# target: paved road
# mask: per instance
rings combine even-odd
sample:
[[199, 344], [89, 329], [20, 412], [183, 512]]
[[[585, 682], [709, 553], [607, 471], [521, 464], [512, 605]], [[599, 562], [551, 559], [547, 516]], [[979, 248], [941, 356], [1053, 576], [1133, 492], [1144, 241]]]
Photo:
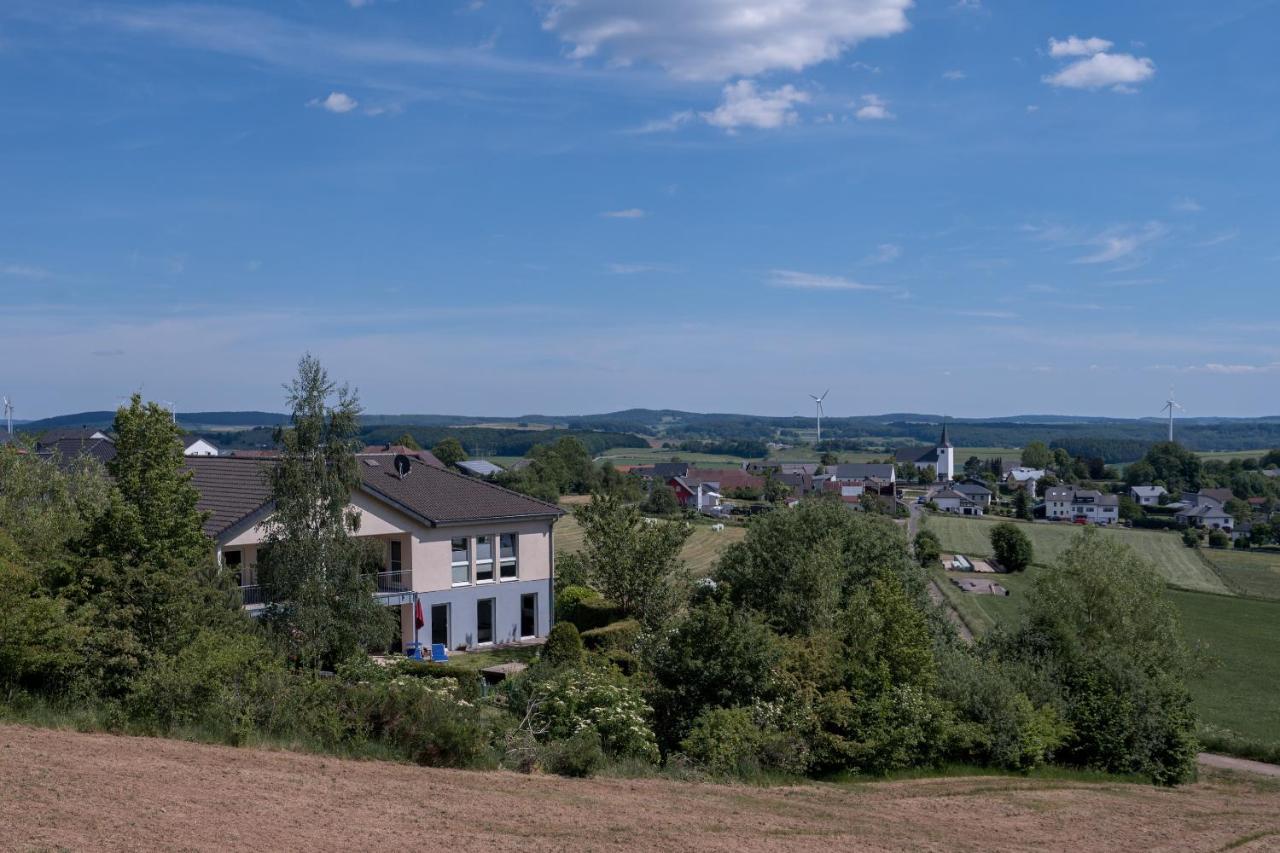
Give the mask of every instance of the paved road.
[[1198, 762], [1204, 766], [1274, 777], [1280, 777], [1280, 765], [1270, 764], [1229, 756], [1201, 752], [1198, 756]]
[[[928, 595], [933, 603], [943, 607], [948, 619], [953, 625], [957, 633], [964, 642], [972, 644], [975, 639], [972, 632], [952, 607], [947, 602], [944, 594], [936, 582], [931, 580], [927, 589]], [[907, 504], [909, 514], [906, 525], [908, 540], [913, 541], [919, 528], [919, 524], [922, 511], [917, 504]]]

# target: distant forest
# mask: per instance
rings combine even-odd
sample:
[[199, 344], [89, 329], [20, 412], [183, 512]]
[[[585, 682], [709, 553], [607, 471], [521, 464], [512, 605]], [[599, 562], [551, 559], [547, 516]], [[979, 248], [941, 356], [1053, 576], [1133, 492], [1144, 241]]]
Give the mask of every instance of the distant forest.
[[[613, 447], [646, 447], [641, 435], [656, 436], [678, 445], [696, 442], [736, 443], [744, 449], [772, 441], [795, 443], [811, 439], [814, 423], [812, 417], [775, 417], [729, 414], [704, 414], [670, 410], [637, 409], [597, 415], [493, 417], [429, 415], [364, 415], [362, 436], [369, 444], [390, 442], [407, 432], [426, 448], [448, 435], [457, 438], [473, 456], [523, 456], [536, 444], [550, 443], [569, 434], [580, 439], [593, 455]], [[1166, 424], [1158, 419], [1089, 418], [1065, 416], [1023, 416], [1019, 418], [949, 419], [949, 437], [959, 447], [1021, 447], [1034, 440], [1069, 450], [1074, 457], [1102, 459], [1109, 463], [1133, 462], [1166, 436]], [[939, 438], [942, 416], [897, 413], [889, 415], [823, 419], [824, 445], [831, 449], [930, 444]], [[1177, 421], [1177, 441], [1193, 451], [1238, 451], [1280, 447], [1280, 416], [1254, 419], [1184, 418]], [[179, 424], [190, 432], [209, 437], [226, 450], [271, 447], [273, 427], [288, 420], [284, 414], [246, 411], [180, 413]], [[101, 428], [110, 427], [115, 412], [105, 411], [66, 415], [21, 425], [24, 433], [83, 426]], [[522, 424], [554, 424], [554, 429], [532, 430], [517, 428]], [[510, 424], [510, 428], [475, 427], [479, 424]]]

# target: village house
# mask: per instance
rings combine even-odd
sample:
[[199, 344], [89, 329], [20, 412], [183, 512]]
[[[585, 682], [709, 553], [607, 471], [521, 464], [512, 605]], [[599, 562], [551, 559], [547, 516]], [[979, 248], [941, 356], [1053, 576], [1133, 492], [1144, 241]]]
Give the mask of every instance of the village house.
[[1161, 497], [1165, 497], [1168, 493], [1164, 487], [1156, 485], [1149, 485], [1143, 486], [1134, 486], [1130, 488], [1130, 497], [1141, 506], [1154, 506], [1159, 505]]
[[982, 483], [972, 480], [969, 480], [953, 485], [953, 490], [961, 494], [978, 506], [985, 510], [989, 508], [994, 497], [993, 492]]
[[183, 438], [183, 454], [188, 457], [197, 456], [220, 456], [220, 450], [214, 443], [207, 439], [195, 436], [187, 436]]
[[1039, 480], [1043, 479], [1047, 472], [1042, 469], [1036, 469], [1018, 466], [1010, 470], [1004, 480], [1006, 487], [1013, 491], [1026, 489], [1031, 497], [1035, 497], [1037, 493]]
[[1106, 525], [1119, 521], [1119, 496], [1103, 493], [1096, 490], [1079, 489], [1069, 486], [1057, 486], [1046, 489], [1044, 499], [1046, 519], [1055, 520], [1080, 521], [1089, 523]]
[[[415, 455], [377, 453], [357, 455], [360, 484], [353, 492], [349, 506], [361, 518], [357, 536], [378, 541], [383, 546], [384, 570], [375, 577], [377, 600], [393, 610], [398, 621], [401, 649], [413, 643], [444, 645], [448, 649], [471, 648], [545, 637], [551, 624], [554, 568], [554, 523], [564, 512], [558, 507], [434, 465]], [[264, 537], [263, 524], [272, 514], [268, 478], [274, 459], [231, 457], [188, 457], [184, 462], [200, 495], [199, 509], [209, 514], [203, 530], [214, 540], [219, 561], [235, 572], [247, 610], [259, 613], [264, 603], [256, 572], [258, 552]], [[424, 624], [415, 628], [415, 612], [420, 606]]]
[[681, 507], [693, 509], [703, 512], [716, 510], [720, 507], [722, 498], [719, 484], [694, 478], [676, 477], [670, 480], [668, 484], [672, 488]]
[[1183, 492], [1182, 497], [1182, 505], [1174, 518], [1178, 523], [1191, 527], [1231, 532], [1235, 525], [1234, 519], [1225, 509], [1225, 504], [1233, 498], [1231, 489], [1203, 489], [1198, 492]]
[[959, 515], [980, 517], [984, 515], [984, 508], [971, 498], [955, 489], [947, 487], [939, 489], [929, 494], [929, 500], [935, 504], [940, 511], [951, 513]]
[[876, 480], [883, 481], [891, 485], [895, 484], [896, 480], [895, 465], [886, 463], [856, 463], [852, 464], [838, 464], [828, 470], [832, 480], [839, 483]]

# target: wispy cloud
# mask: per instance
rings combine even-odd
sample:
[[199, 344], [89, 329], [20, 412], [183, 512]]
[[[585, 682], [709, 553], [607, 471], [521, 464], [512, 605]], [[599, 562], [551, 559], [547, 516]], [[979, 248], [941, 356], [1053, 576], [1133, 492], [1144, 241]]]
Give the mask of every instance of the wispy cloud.
[[673, 272], [675, 268], [666, 264], [644, 263], [610, 263], [605, 267], [608, 272], [615, 275], [632, 275], [648, 273], [662, 273]]
[[1211, 247], [1227, 243], [1233, 241], [1239, 237], [1239, 230], [1231, 230], [1233, 231], [1224, 232], [1193, 244], [1199, 248], [1204, 248]]
[[901, 257], [903, 253], [902, 247], [893, 243], [882, 243], [877, 246], [876, 251], [865, 259], [865, 263], [881, 264], [893, 262]]
[[1188, 213], [1200, 212], [1203, 208], [1199, 202], [1192, 198], [1184, 196], [1175, 200], [1171, 208], [1177, 212]]
[[41, 267], [22, 264], [0, 264], [0, 276], [4, 276], [32, 280], [41, 280], [53, 278], [53, 272]]
[[308, 106], [319, 107], [331, 113], [344, 114], [355, 110], [359, 105], [358, 101], [343, 92], [333, 91], [323, 99], [315, 98], [308, 102]]
[[1114, 45], [1112, 41], [1096, 37], [1090, 37], [1085, 40], [1073, 35], [1063, 40], [1049, 38], [1050, 56], [1057, 58], [1068, 57], [1090, 56], [1107, 51]]
[[692, 110], [682, 110], [671, 114], [665, 118], [652, 120], [630, 131], [635, 134], [649, 134], [675, 131], [693, 121], [697, 117]]
[[1185, 368], [1186, 372], [1222, 375], [1244, 375], [1276, 373], [1280, 371], [1280, 362], [1275, 362], [1260, 364], [1228, 364], [1211, 362], [1206, 364]]
[[968, 75], [965, 71], [957, 69], [953, 69], [942, 72], [942, 79], [957, 81], [966, 79]]
[[1016, 313], [1008, 311], [986, 310], [963, 310], [956, 313], [960, 316], [975, 318], [1012, 320], [1019, 318]]
[[647, 215], [646, 211], [640, 208], [628, 208], [618, 210], [601, 212], [599, 215], [604, 218], [621, 219], [638, 219], [643, 218]]
[[768, 282], [771, 286], [782, 288], [808, 290], [863, 291], [881, 291], [886, 289], [882, 286], [865, 284], [842, 276], [811, 273], [793, 270], [775, 269], [770, 271]]

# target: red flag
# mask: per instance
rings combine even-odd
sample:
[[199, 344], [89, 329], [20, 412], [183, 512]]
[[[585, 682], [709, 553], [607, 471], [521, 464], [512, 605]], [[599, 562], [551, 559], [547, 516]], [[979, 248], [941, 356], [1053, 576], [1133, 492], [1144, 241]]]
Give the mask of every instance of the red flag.
[[425, 624], [424, 613], [420, 601], [415, 601], [415, 629], [421, 630]]

